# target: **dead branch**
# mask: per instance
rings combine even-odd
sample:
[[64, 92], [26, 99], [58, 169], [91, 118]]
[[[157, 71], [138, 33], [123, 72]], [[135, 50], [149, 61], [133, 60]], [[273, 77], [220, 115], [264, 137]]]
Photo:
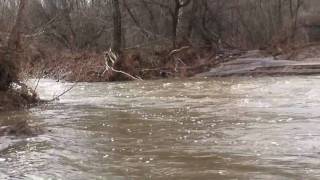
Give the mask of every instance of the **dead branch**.
[[75, 86], [79, 83], [77, 82], [75, 83], [71, 86], [71, 87], [67, 89], [63, 92], [57, 96], [53, 98], [50, 100], [48, 101], [50, 102], [55, 101], [60, 99], [60, 97], [61, 97], [70, 91], [75, 87], [77, 87]]
[[182, 51], [190, 48], [190, 46], [185, 46], [181, 47], [182, 48], [172, 50], [169, 54], [169, 56], [172, 56]]
[[37, 89], [40, 81], [41, 79], [41, 78], [40, 76], [37, 80], [36, 84], [33, 90], [35, 93]]
[[105, 69], [102, 74], [103, 75], [108, 71], [110, 70], [114, 72], [123, 74], [133, 79], [134, 80], [142, 80], [142, 78], [138, 77], [139, 78], [132, 76], [134, 75], [130, 75], [130, 74], [123, 71], [117, 70], [113, 68], [114, 64], [118, 59], [118, 56], [113, 52], [111, 48], [109, 50], [105, 52]]

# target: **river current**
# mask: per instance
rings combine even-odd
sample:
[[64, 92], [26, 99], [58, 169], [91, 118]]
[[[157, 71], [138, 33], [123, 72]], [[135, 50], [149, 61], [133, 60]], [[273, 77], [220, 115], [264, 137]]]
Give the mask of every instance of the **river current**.
[[[32, 124], [46, 130], [43, 134], [33, 137], [0, 137], [0, 179], [64, 179], [71, 180], [104, 179], [113, 180], [140, 179], [161, 179], [165, 180], [176, 179], [216, 179], [320, 179], [320, 76], [281, 77], [202, 79], [108, 83], [80, 83], [57, 101], [25, 111], [0, 113], [0, 122], [27, 120]], [[62, 92], [73, 84], [42, 79], [37, 90], [42, 99], [49, 99]]]

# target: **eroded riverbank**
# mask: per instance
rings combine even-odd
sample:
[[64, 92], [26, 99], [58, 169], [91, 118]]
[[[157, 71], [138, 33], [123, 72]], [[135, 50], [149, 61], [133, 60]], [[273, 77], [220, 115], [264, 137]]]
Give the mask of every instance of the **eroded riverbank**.
[[[0, 114], [1, 118], [17, 119], [26, 118], [52, 131], [32, 138], [23, 139], [19, 143], [12, 145], [0, 154], [0, 177], [13, 179], [30, 178], [95, 179], [239, 179], [316, 179], [320, 174], [318, 166], [319, 153], [317, 149], [320, 135], [318, 106], [320, 106], [319, 76], [293, 77], [230, 78], [216, 79], [197, 79], [185, 81], [152, 81], [121, 83], [81, 83], [72, 91], [56, 102], [48, 104], [44, 107], [36, 107], [27, 112], [11, 114]], [[42, 99], [50, 99], [73, 84], [67, 83], [58, 83], [54, 81], [42, 80], [39, 85], [38, 91]]]

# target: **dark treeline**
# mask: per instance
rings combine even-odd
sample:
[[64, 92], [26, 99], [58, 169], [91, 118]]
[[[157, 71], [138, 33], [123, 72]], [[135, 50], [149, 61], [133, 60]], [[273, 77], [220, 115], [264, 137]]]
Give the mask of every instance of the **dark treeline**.
[[[175, 47], [185, 44], [212, 46], [220, 46], [238, 48], [255, 48], [268, 45], [275, 40], [289, 41], [295, 39], [303, 16], [309, 15], [305, 12], [310, 12], [309, 5], [314, 6], [318, 1], [306, 0], [29, 0], [23, 30], [24, 37], [35, 39], [39, 42], [60, 48], [66, 48], [72, 50], [80, 50], [84, 49], [103, 50], [111, 46], [116, 50], [123, 48], [168, 46]], [[0, 0], [0, 32], [3, 41], [12, 28], [19, 4], [19, 0]]]

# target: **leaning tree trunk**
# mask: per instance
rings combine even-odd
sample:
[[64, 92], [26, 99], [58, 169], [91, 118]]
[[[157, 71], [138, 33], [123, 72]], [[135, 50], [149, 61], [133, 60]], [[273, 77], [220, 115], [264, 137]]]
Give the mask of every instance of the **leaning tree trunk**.
[[28, 1], [29, 0], [20, 0], [19, 7], [15, 23], [9, 36], [7, 47], [0, 52], [0, 90], [5, 91], [3, 90], [7, 90], [12, 82], [17, 82], [18, 80], [19, 68], [19, 51], [21, 48], [20, 44], [21, 34], [21, 29], [23, 21], [24, 13], [26, 5]]
[[119, 54], [122, 46], [122, 34], [121, 13], [120, 9], [119, 0], [112, 0], [113, 10], [113, 22], [114, 26], [113, 35], [113, 42], [112, 47], [113, 51]]

